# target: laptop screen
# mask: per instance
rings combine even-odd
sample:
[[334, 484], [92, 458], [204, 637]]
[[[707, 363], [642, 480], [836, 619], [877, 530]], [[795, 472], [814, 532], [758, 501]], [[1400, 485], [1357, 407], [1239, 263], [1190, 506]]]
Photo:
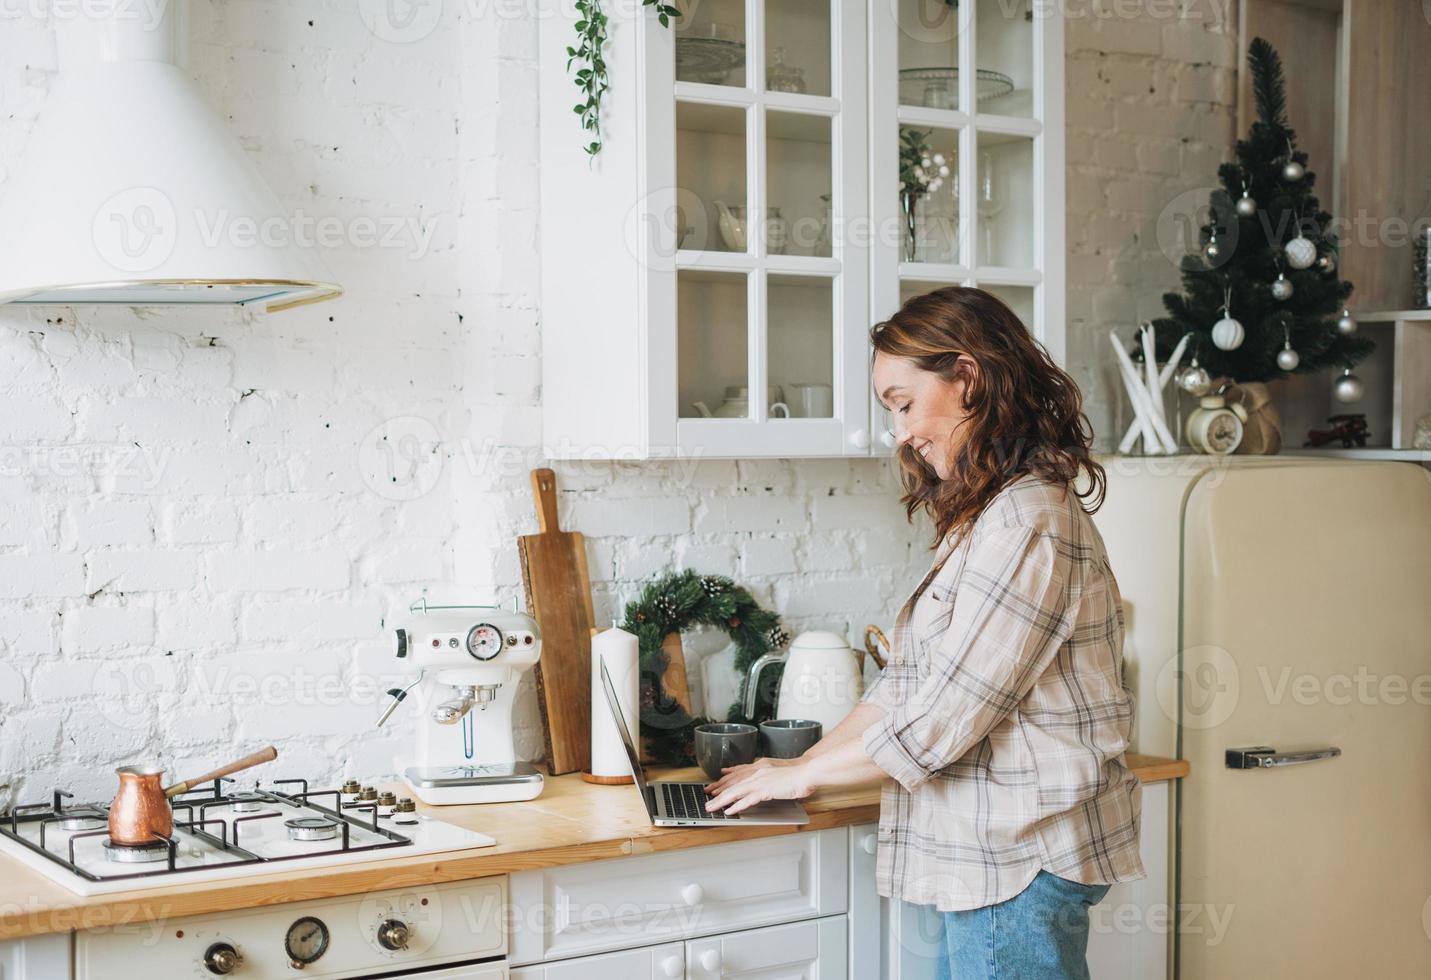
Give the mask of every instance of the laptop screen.
[[611, 714], [627, 752], [633, 777], [649, 810], [650, 806], [644, 772], [639, 759], [639, 754], [633, 739], [625, 724], [623, 714], [604, 660], [600, 664], [604, 690]]

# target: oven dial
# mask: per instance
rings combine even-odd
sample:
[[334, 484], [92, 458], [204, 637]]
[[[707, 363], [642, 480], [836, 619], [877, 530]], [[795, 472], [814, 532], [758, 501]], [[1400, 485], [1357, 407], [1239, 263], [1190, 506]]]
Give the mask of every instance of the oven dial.
[[217, 975], [226, 975], [232, 973], [242, 965], [244, 959], [235, 947], [228, 943], [219, 942], [211, 945], [205, 952], [203, 964], [210, 973]]
[[400, 920], [394, 919], [387, 919], [379, 924], [377, 931], [377, 940], [382, 947], [391, 951], [400, 951], [407, 947], [410, 936], [410, 931], [408, 926]]

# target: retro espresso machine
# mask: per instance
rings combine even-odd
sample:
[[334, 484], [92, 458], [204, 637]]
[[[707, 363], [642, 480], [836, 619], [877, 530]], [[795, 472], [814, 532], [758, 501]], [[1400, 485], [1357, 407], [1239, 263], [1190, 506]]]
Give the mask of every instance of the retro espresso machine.
[[542, 640], [536, 621], [523, 613], [492, 606], [430, 605], [423, 599], [409, 608], [410, 620], [395, 630], [396, 657], [417, 670], [419, 676], [405, 688], [388, 690], [389, 700], [377, 723], [380, 727], [412, 692], [416, 692], [418, 711], [415, 752], [410, 760], [399, 756], [396, 765], [414, 796], [428, 804], [468, 804], [530, 800], [543, 791], [543, 775], [529, 763], [516, 760], [512, 728], [513, 703], [521, 675], [538, 664]]

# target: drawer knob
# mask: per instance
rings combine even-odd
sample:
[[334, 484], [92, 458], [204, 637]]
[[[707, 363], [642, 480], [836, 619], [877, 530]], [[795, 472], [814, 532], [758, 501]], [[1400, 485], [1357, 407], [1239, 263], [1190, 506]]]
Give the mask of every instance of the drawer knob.
[[705, 971], [719, 975], [722, 965], [722, 959], [719, 950], [714, 948], [708, 948], [701, 953], [699, 958], [701, 966]]
[[868, 855], [875, 855], [877, 852], [877, 836], [872, 833], [865, 833], [861, 840], [861, 847]]
[[701, 885], [695, 883], [691, 883], [684, 886], [681, 890], [681, 896], [683, 900], [687, 905], [692, 906], [698, 905], [703, 901], [704, 895], [704, 890]]
[[661, 969], [665, 976], [669, 978], [679, 978], [683, 972], [683, 961], [680, 956], [672, 955], [662, 960], [660, 964]]
[[897, 443], [897, 438], [893, 432], [886, 430], [881, 434], [880, 439], [881, 444], [886, 448], [892, 449], [896, 447]]
[[852, 446], [857, 449], [867, 449], [870, 444], [870, 435], [867, 429], [857, 429], [849, 434], [849, 441]]

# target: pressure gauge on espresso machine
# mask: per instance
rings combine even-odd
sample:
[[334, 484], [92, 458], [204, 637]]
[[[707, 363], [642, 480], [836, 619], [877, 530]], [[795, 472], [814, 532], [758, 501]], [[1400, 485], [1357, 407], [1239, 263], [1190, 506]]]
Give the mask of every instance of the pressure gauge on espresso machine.
[[497, 627], [486, 623], [482, 623], [472, 627], [468, 633], [466, 641], [467, 650], [475, 658], [482, 661], [491, 660], [501, 652], [503, 645], [503, 635]]

